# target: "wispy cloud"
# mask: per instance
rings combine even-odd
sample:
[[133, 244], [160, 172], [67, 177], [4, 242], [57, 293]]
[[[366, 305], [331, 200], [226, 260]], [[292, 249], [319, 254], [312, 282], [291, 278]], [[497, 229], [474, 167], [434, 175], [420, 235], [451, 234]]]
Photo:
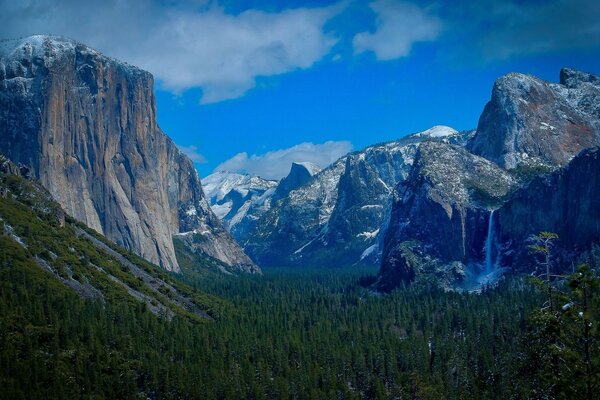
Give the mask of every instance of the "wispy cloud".
[[235, 15], [226, 13], [223, 8], [211, 2], [193, 2], [188, 5], [166, 2], [177, 5], [166, 6], [164, 2], [135, 0], [108, 0], [101, 2], [84, 2], [72, 0], [16, 2], [12, 0], [0, 0], [0, 37], [23, 36], [38, 33], [52, 33], [72, 37], [102, 51], [107, 54], [148, 70], [156, 76], [164, 88], [177, 93], [198, 86], [203, 90], [202, 103], [209, 103], [239, 97], [255, 86], [257, 77], [274, 75], [309, 67], [324, 57], [337, 42], [337, 38], [324, 31], [324, 24], [340, 11], [340, 6], [289, 9], [278, 12], [247, 10]]
[[352, 150], [352, 144], [347, 141], [328, 141], [321, 144], [316, 144], [307, 142], [296, 145], [289, 148], [272, 151], [259, 155], [254, 154], [250, 156], [245, 152], [239, 153], [218, 166], [214, 171], [226, 171], [251, 174], [260, 176], [267, 179], [280, 179], [287, 175], [291, 167], [292, 162], [310, 162], [320, 166], [325, 167]]
[[177, 145], [177, 147], [195, 163], [202, 164], [207, 162], [206, 158], [199, 152], [197, 146], [194, 145], [186, 146]]
[[[471, 64], [475, 62], [490, 62], [523, 56], [575, 50], [600, 48], [600, 3], [596, 0], [549, 0], [545, 1], [493, 0], [474, 1], [462, 0], [447, 2], [436, 0], [377, 0], [366, 4], [359, 0], [342, 0], [330, 6], [293, 8], [270, 11], [243, 8], [241, 1], [237, 13], [230, 13], [216, 0], [163, 1], [159, 0], [115, 0], [93, 1], [69, 0], [0, 0], [0, 39], [38, 34], [59, 34], [79, 40], [107, 54], [148, 70], [154, 74], [162, 88], [177, 94], [193, 87], [202, 89], [201, 103], [211, 103], [240, 97], [256, 86], [257, 78], [287, 73], [299, 69], [311, 68], [320, 61], [339, 61], [350, 56], [343, 51], [351, 42], [352, 54], [373, 52], [377, 60], [389, 60], [409, 56], [416, 42], [434, 42], [441, 54], [450, 54]], [[337, 19], [343, 21], [335, 32], [331, 28]], [[373, 22], [373, 29], [368, 31], [366, 25]], [[375, 19], [366, 13], [370, 7]], [[221, 1], [227, 5], [235, 2]]]
[[358, 33], [353, 39], [354, 54], [370, 51], [374, 52], [378, 60], [390, 60], [408, 56], [413, 45], [418, 42], [432, 41], [438, 38], [441, 31], [442, 23], [437, 17], [430, 15], [423, 9], [411, 3], [391, 0], [378, 0], [369, 5], [376, 15], [376, 29], [373, 33], [367, 32]]

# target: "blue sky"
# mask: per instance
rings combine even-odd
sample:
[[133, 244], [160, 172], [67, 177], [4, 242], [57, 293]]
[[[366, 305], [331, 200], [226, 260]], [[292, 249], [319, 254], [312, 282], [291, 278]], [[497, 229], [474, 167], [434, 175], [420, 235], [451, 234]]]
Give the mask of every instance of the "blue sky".
[[[148, 70], [155, 74], [158, 120], [164, 131], [193, 158], [202, 177], [221, 167], [279, 178], [287, 172], [292, 161], [310, 161], [325, 165], [349, 150], [392, 139], [442, 123], [460, 130], [474, 128], [496, 78], [512, 71], [532, 74], [555, 82], [563, 65], [600, 74], [600, 6], [597, 1], [581, 0], [448, 2], [379, 0], [375, 1], [170, 1], [110, 0], [101, 3], [70, 0], [16, 2], [0, 0], [0, 37], [12, 37], [40, 33], [55, 33], [75, 38], [110, 55]], [[87, 24], [73, 24], [72, 20], [87, 20]]]

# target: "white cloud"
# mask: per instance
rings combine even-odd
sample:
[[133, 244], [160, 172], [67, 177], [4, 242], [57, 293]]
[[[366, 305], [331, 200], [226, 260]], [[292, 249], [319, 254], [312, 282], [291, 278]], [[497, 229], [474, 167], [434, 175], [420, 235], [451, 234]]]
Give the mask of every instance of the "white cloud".
[[178, 148], [187, 156], [194, 162], [197, 163], [202, 164], [207, 162], [206, 158], [200, 153], [199, 152], [197, 146], [194, 145], [186, 146], [177, 145]]
[[318, 8], [296, 8], [273, 13], [249, 9], [236, 15], [227, 14], [221, 6], [198, 4], [166, 6], [157, 1], [153, 2], [138, 0], [108, 0], [101, 2], [84, 2], [72, 0], [15, 2], [11, 0], [0, 0], [0, 37], [24, 36], [36, 33], [50, 33], [73, 37], [109, 55], [123, 60], [147, 70], [154, 74], [166, 89], [176, 93], [194, 87], [201, 87], [203, 91], [202, 103], [209, 103], [239, 97], [255, 86], [257, 77], [281, 74], [300, 68], [308, 68], [328, 54], [338, 39], [323, 31], [325, 23], [341, 10], [340, 5]]
[[260, 176], [267, 179], [280, 179], [287, 175], [291, 167], [292, 162], [310, 162], [320, 166], [325, 167], [352, 150], [352, 144], [347, 141], [328, 141], [321, 144], [315, 144], [308, 142], [302, 143], [289, 148], [271, 151], [261, 155], [254, 154], [250, 156], [245, 152], [236, 154], [236, 155], [215, 168], [215, 171], [226, 171], [251, 174]]
[[439, 19], [428, 14], [422, 9], [412, 4], [390, 0], [378, 0], [370, 4], [371, 9], [376, 13], [376, 29], [375, 33], [364, 32], [356, 34], [353, 39], [354, 54], [370, 51], [374, 52], [378, 60], [391, 60], [409, 55], [412, 47], [417, 42], [432, 41], [439, 37], [442, 25]]

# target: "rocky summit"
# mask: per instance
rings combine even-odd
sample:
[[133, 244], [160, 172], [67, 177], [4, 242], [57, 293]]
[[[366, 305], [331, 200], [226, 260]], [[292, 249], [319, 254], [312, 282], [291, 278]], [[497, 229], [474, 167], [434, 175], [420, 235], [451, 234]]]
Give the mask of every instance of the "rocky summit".
[[307, 183], [321, 168], [313, 163], [305, 162], [293, 162], [289, 174], [280, 181], [264, 179], [258, 176], [221, 171], [213, 173], [202, 180], [205, 192], [214, 212], [223, 222], [226, 228], [237, 240], [245, 241], [251, 231], [255, 230], [261, 216], [267, 212], [277, 201], [288, 196], [291, 191]]
[[34, 36], [23, 39], [0, 42], [0, 151], [13, 161], [28, 166], [33, 174], [69, 214], [110, 239], [169, 271], [180, 271], [173, 244], [173, 236], [183, 234], [201, 236], [202, 240], [196, 240], [195, 249], [232, 267], [248, 271], [258, 270], [255, 265], [224, 230], [204, 197], [199, 177], [192, 163], [157, 126], [152, 74], [110, 58], [82, 44], [65, 38], [49, 36]]
[[532, 76], [514, 73], [499, 78], [494, 85], [490, 102], [486, 106], [478, 122], [477, 133], [467, 147], [474, 153], [486, 158], [507, 169], [537, 170], [550, 169], [566, 165], [574, 156], [584, 149], [600, 145], [600, 82], [597, 76], [569, 69], [563, 69], [560, 74], [560, 84], [549, 83]]

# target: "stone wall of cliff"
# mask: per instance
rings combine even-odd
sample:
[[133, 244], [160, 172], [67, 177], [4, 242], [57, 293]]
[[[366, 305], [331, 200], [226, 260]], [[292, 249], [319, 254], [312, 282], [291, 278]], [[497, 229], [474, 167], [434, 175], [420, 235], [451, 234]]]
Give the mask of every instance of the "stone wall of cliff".
[[69, 214], [121, 245], [168, 270], [179, 271], [172, 240], [174, 234], [191, 231], [215, 233], [224, 239], [207, 247], [224, 254], [233, 253], [238, 256], [225, 260], [229, 265], [254, 266], [228, 234], [223, 234], [221, 226], [204, 198], [199, 178], [191, 162], [158, 127], [153, 89], [153, 78], [149, 73], [109, 58], [81, 44], [62, 38], [42, 36], [0, 43], [0, 151], [16, 162], [31, 166], [33, 173]]
[[575, 255], [587, 249], [592, 243], [600, 244], [600, 160], [600, 148], [582, 151], [569, 165], [550, 174], [536, 178], [532, 182], [515, 192], [511, 199], [497, 211], [497, 233], [502, 250], [501, 265], [518, 270], [530, 270], [536, 267], [528, 247], [530, 237], [543, 231], [553, 232], [559, 234], [559, 239], [555, 242], [556, 248], [555, 256], [560, 258], [571, 253]]
[[566, 165], [574, 156], [584, 149], [600, 145], [600, 107], [597, 100], [600, 96], [600, 81], [597, 76], [569, 69], [562, 69], [560, 84], [549, 83], [532, 76], [514, 73], [499, 78], [494, 85], [491, 98], [480, 117], [476, 134], [467, 146], [473, 153], [484, 157], [507, 169], [522, 168], [553, 168]]

